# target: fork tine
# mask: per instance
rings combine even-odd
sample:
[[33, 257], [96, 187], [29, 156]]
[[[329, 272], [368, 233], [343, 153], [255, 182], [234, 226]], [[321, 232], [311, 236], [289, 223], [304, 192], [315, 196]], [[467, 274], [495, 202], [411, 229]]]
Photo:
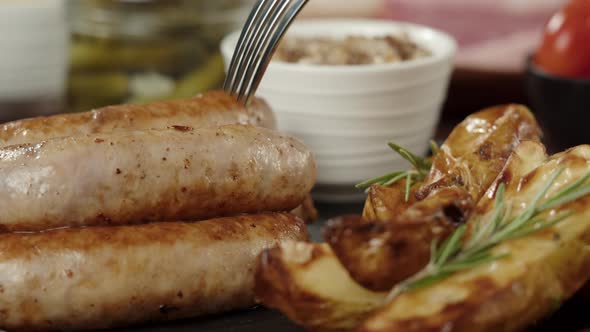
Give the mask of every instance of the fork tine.
[[280, 5], [274, 13], [265, 23], [265, 29], [260, 35], [251, 51], [251, 56], [249, 55], [244, 77], [241, 81], [239, 89], [237, 93], [239, 101], [243, 99], [244, 95], [255, 72], [255, 64], [259, 61], [262, 56], [263, 52], [268, 46], [270, 40], [270, 36], [272, 36], [280, 25], [279, 23], [283, 20], [284, 14], [290, 4], [290, 0], [281, 0]]
[[227, 91], [234, 96], [240, 83], [243, 79], [244, 69], [248, 61], [248, 55], [253, 47], [255, 46], [256, 36], [259, 34], [266, 19], [272, 10], [272, 8], [277, 0], [259, 0], [260, 7], [259, 7], [258, 12], [249, 23], [248, 33], [241, 42], [238, 42], [240, 50], [239, 54], [236, 52], [232, 58], [232, 63], [235, 59], [235, 70], [232, 78], [228, 85]]
[[258, 0], [250, 14], [241, 33], [229, 66], [227, 75], [223, 86], [224, 90], [241, 102], [246, 104], [258, 87], [265, 71], [282, 37], [294, 19], [309, 0]]
[[236, 61], [235, 74], [229, 87], [229, 93], [237, 97], [236, 93], [242, 81], [244, 80], [245, 70], [250, 62], [249, 57], [251, 50], [255, 45], [256, 40], [269, 14], [272, 10], [272, 8], [277, 0], [260, 0], [261, 4], [259, 13], [251, 23], [250, 32], [243, 41], [242, 45], [242, 51]]
[[297, 0], [293, 6], [288, 10], [284, 18], [280, 23], [272, 38], [264, 53], [255, 65], [254, 76], [251, 81], [247, 82], [247, 87], [243, 94], [239, 94], [238, 101], [242, 102], [246, 104], [257, 89], [276, 49], [283, 36], [296, 17], [308, 2], [308, 0]]
[[251, 57], [252, 48], [256, 46], [257, 36], [259, 36], [261, 29], [263, 29], [268, 16], [272, 13], [275, 5], [278, 0], [263, 0], [263, 5], [261, 15], [257, 16], [252, 26], [252, 32], [244, 42], [244, 48], [238, 63], [236, 70], [236, 75], [230, 87], [230, 94], [235, 95], [245, 76], [245, 71], [250, 61], [249, 57]]
[[241, 60], [245, 51], [245, 45], [244, 41], [248, 40], [252, 34], [254, 24], [253, 24], [258, 17], [263, 11], [263, 7], [265, 0], [258, 0], [254, 6], [248, 17], [240, 35], [240, 39], [238, 41], [234, 55], [232, 57], [225, 81], [223, 83], [223, 89], [229, 92], [228, 90], [234, 80], [236, 75], [236, 70], [239, 68], [240, 58]]
[[244, 89], [245, 81], [249, 80], [251, 72], [248, 70], [251, 64], [261, 51], [261, 47], [263, 46], [265, 36], [272, 27], [273, 26], [269, 22], [274, 22], [281, 13], [283, 7], [287, 0], [272, 0], [271, 6], [267, 8], [267, 11], [261, 19], [260, 23], [255, 33], [248, 42], [248, 44], [246, 48], [247, 52], [239, 69], [239, 74], [240, 74], [231, 89], [232, 93], [237, 94], [239, 100], [240, 91]]

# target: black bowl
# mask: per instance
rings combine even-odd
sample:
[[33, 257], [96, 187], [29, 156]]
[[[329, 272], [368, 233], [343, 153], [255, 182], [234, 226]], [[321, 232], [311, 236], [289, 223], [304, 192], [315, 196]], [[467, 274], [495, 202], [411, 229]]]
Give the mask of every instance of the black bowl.
[[536, 66], [530, 58], [527, 63], [526, 84], [526, 89], [530, 105], [538, 120], [545, 134], [544, 140], [550, 152], [558, 152], [577, 145], [590, 143], [590, 79], [575, 79], [555, 76]]

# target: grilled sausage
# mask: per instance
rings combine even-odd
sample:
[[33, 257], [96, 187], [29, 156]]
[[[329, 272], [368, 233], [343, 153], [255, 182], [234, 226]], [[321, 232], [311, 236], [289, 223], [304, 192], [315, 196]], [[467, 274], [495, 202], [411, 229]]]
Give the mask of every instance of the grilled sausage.
[[46, 117], [39, 117], [6, 123], [0, 127], [0, 146], [27, 143], [34, 143], [56, 137], [78, 136], [92, 134], [99, 134], [114, 133], [131, 130], [162, 129], [175, 125], [189, 126], [195, 128], [241, 123], [273, 128], [276, 126], [274, 116], [270, 108], [263, 100], [254, 99], [247, 110], [232, 97], [220, 91], [211, 91], [193, 98], [175, 101], [157, 102], [140, 105], [120, 105], [107, 107], [83, 113], [62, 114]]
[[[263, 99], [253, 98], [246, 110], [232, 97], [220, 91], [210, 91], [190, 99], [135, 105], [121, 105], [111, 106], [84, 113], [62, 114], [46, 117], [39, 117], [11, 122], [0, 126], [0, 147], [14, 144], [35, 143], [56, 137], [79, 136], [91, 134], [105, 134], [136, 130], [157, 129], [165, 129], [171, 126], [185, 125], [194, 128], [214, 127], [230, 124], [249, 124], [272, 129], [276, 129], [276, 119], [269, 105]], [[298, 207], [292, 212], [302, 217], [306, 222], [313, 222], [318, 218], [310, 195], [305, 200], [305, 205]]]
[[265, 211], [287, 211], [296, 207], [304, 200], [314, 184], [316, 172], [314, 159], [309, 149], [299, 141], [268, 129], [244, 125], [229, 125], [216, 128], [193, 129], [184, 127], [160, 131], [154, 130], [52, 139], [42, 143], [6, 147], [0, 150], [0, 227], [8, 231], [32, 231], [60, 227], [82, 225], [127, 224], [166, 220], [200, 220], [213, 217]]
[[254, 273], [257, 255], [265, 249], [273, 247], [288, 240], [306, 240], [308, 236], [303, 221], [288, 213], [277, 213], [222, 218], [193, 223], [172, 222], [129, 226], [74, 228], [26, 234], [9, 233], [0, 235], [0, 329], [26, 331], [72, 330], [100, 329], [147, 321], [176, 319], [254, 306]]

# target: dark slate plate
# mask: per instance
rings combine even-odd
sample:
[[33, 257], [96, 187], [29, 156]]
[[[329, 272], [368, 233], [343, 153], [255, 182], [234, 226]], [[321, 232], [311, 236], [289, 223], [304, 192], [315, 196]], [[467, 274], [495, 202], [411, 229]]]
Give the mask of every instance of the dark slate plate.
[[[255, 332], [262, 331], [303, 332], [304, 330], [290, 322], [287, 318], [277, 312], [260, 307], [252, 309], [195, 319], [164, 323], [158, 323], [115, 330], [114, 332], [187, 332], [191, 331], [210, 332]], [[531, 328], [528, 332], [590, 332], [590, 315], [587, 309], [588, 304], [575, 299], [568, 302], [551, 317]], [[351, 213], [360, 213], [363, 205], [322, 205], [318, 207], [323, 220], [339, 215]], [[321, 229], [323, 221], [310, 226], [310, 232], [313, 239], [317, 241], [321, 240]]]

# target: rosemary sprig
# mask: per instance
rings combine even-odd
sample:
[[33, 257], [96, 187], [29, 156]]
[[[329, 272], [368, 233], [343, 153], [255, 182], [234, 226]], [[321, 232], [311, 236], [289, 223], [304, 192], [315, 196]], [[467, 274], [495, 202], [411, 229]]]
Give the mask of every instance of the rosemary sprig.
[[[374, 184], [377, 184], [383, 186], [389, 186], [403, 179], [406, 179], [405, 190], [405, 200], [408, 201], [411, 187], [414, 183], [424, 180], [432, 166], [431, 162], [424, 158], [419, 157], [398, 145], [393, 142], [389, 142], [388, 146], [406, 160], [413, 166], [413, 169], [393, 172], [374, 178], [368, 180], [358, 184], [354, 187], [359, 188], [367, 188]], [[430, 144], [434, 155], [437, 153], [439, 149], [435, 142], [431, 140]]]
[[431, 140], [429, 142], [431, 151], [433, 156], [437, 155], [440, 149], [440, 148], [436, 142], [437, 141]]
[[442, 280], [457, 272], [470, 269], [508, 256], [510, 254], [493, 254], [493, 250], [497, 245], [506, 241], [524, 237], [556, 225], [571, 216], [572, 212], [564, 212], [551, 218], [539, 216], [544, 212], [556, 207], [570, 203], [590, 193], [590, 183], [587, 183], [590, 178], [590, 173], [566, 187], [542, 202], [541, 201], [564, 169], [559, 169], [554, 173], [525, 210], [511, 218], [511, 206], [507, 206], [504, 198], [505, 184], [501, 183], [497, 189], [493, 211], [487, 218], [474, 221], [472, 232], [468, 238], [464, 239], [467, 228], [465, 224], [457, 228], [450, 237], [439, 246], [434, 242], [431, 246], [430, 260], [426, 267], [412, 277], [400, 283], [392, 290], [388, 296], [389, 301], [404, 292], [426, 287]]

